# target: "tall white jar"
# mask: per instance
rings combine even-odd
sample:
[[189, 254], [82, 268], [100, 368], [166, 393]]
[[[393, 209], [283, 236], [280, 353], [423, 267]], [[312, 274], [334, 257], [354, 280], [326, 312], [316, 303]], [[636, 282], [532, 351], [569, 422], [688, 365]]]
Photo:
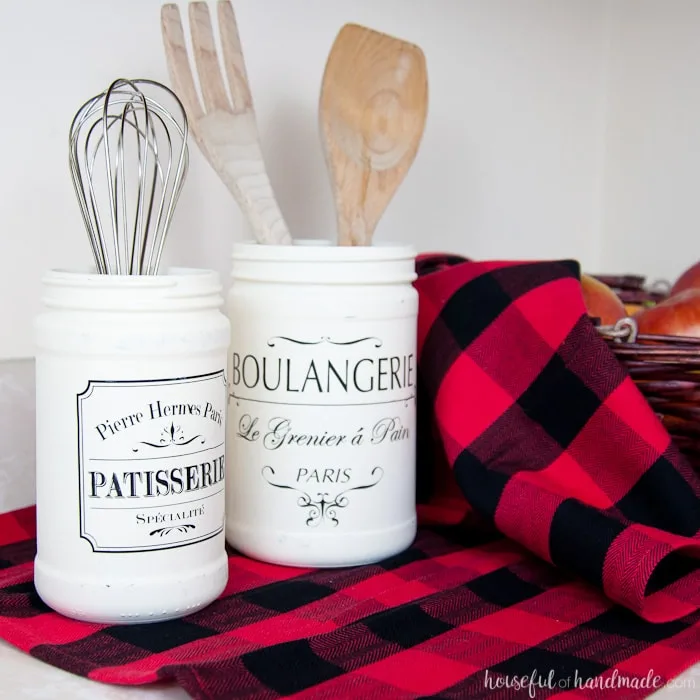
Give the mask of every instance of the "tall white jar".
[[43, 309], [35, 321], [36, 365], [37, 555], [35, 561], [35, 583], [39, 596], [53, 609], [72, 618], [110, 624], [160, 621], [185, 616], [211, 603], [223, 590], [228, 578], [225, 544], [225, 423], [227, 403], [226, 364], [231, 325], [221, 310], [223, 300], [216, 272], [182, 268], [156, 276], [103, 275], [51, 270], [43, 279]]
[[226, 305], [232, 328], [228, 373], [230, 391], [227, 436], [227, 540], [245, 555], [269, 562], [291, 566], [334, 567], [367, 564], [401, 552], [413, 542], [416, 532], [415, 464], [417, 294], [411, 283], [415, 278], [415, 253], [411, 247], [400, 245], [345, 247], [305, 241], [287, 247], [245, 243], [234, 245], [232, 283]]

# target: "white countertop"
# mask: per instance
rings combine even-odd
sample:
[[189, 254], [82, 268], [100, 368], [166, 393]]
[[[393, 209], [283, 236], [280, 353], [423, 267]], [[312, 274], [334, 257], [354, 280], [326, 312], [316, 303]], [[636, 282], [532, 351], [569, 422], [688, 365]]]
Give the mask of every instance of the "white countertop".
[[[73, 675], [33, 658], [0, 640], [0, 700], [185, 700], [190, 696], [174, 684], [153, 686], [119, 686], [107, 685]], [[3, 454], [0, 458], [0, 513], [10, 511], [34, 503], [34, 473], [26, 466], [34, 463], [34, 420], [33, 405], [34, 383], [33, 362], [23, 361], [0, 363], [0, 436], [11, 436], [15, 442], [11, 447], [3, 443]], [[652, 697], [659, 700], [698, 700], [700, 696], [700, 663], [672, 681], [675, 685], [658, 690]]]
[[106, 685], [71, 674], [35, 659], [0, 640], [0, 698], [11, 700], [187, 700], [190, 696], [176, 685], [144, 686], [124, 686]]

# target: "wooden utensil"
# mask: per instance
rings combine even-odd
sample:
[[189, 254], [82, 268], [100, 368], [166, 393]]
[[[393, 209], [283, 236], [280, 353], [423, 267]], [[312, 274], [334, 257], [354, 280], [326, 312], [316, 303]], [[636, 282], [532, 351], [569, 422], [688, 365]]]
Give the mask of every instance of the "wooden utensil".
[[249, 221], [258, 242], [269, 244], [290, 244], [291, 237], [274, 195], [266, 170], [260, 145], [254, 109], [234, 13], [229, 0], [218, 0], [218, 19], [224, 64], [230, 90], [231, 100], [227, 94], [217, 56], [207, 2], [193, 2], [188, 5], [193, 49], [204, 105], [200, 103], [189, 61], [178, 6], [172, 2], [161, 7], [161, 28], [172, 87], [184, 105], [192, 134], [200, 149], [237, 201]]
[[319, 108], [322, 137], [326, 162], [331, 175], [338, 223], [339, 245], [371, 245], [373, 234], [378, 221], [410, 168], [421, 140], [427, 115], [428, 92], [425, 56], [418, 46], [363, 26], [348, 23], [340, 30], [330, 51], [323, 77]]

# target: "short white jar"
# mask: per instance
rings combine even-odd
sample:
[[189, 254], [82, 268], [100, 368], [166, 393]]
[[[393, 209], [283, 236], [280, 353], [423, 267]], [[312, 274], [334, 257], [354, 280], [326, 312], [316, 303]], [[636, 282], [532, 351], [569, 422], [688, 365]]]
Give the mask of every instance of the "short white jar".
[[230, 391], [227, 436], [227, 541], [245, 555], [265, 561], [291, 566], [336, 567], [373, 563], [409, 548], [416, 535], [415, 455], [417, 294], [412, 284], [415, 277], [415, 251], [404, 245], [349, 247], [300, 240], [294, 246], [276, 246], [245, 243], [234, 245], [232, 281], [226, 304], [232, 328], [228, 373]]
[[43, 279], [43, 309], [35, 321], [36, 361], [36, 456], [37, 552], [34, 575], [38, 595], [53, 609], [71, 618], [109, 624], [153, 622], [180, 617], [206, 606], [224, 590], [228, 576], [224, 529], [225, 509], [225, 431], [227, 392], [225, 373], [231, 326], [221, 310], [223, 300], [216, 272], [181, 268], [156, 276], [103, 275], [51, 270]]

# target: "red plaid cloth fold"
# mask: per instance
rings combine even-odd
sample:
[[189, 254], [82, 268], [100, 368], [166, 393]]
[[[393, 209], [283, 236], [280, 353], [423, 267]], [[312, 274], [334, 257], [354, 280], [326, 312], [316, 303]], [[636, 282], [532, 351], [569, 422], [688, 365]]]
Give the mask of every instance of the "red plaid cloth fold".
[[[478, 262], [424, 255], [419, 261], [419, 372], [425, 415], [420, 428], [433, 431], [458, 486], [446, 494], [451, 507], [468, 504], [506, 535], [545, 560], [574, 573], [602, 589], [608, 597], [651, 621], [664, 622], [695, 611], [700, 603], [700, 480], [587, 316], [580, 287], [580, 271], [577, 262]], [[451, 476], [442, 474], [443, 491]], [[432, 503], [440, 503], [442, 492], [438, 491]]]
[[272, 566], [230, 553], [230, 582], [219, 600], [192, 616], [166, 623], [125, 626], [92, 625], [69, 620], [47, 609], [36, 595], [32, 580], [34, 508], [0, 516], [0, 637], [47, 663], [102, 682], [135, 685], [173, 679], [197, 699], [269, 698], [352, 699], [576, 697], [630, 699], [646, 697], [700, 658], [700, 587], [697, 555], [700, 514], [697, 479], [584, 313], [576, 263], [471, 263], [456, 257], [422, 256], [419, 260], [419, 493], [421, 525], [415, 544], [400, 555], [372, 566], [318, 571]]

